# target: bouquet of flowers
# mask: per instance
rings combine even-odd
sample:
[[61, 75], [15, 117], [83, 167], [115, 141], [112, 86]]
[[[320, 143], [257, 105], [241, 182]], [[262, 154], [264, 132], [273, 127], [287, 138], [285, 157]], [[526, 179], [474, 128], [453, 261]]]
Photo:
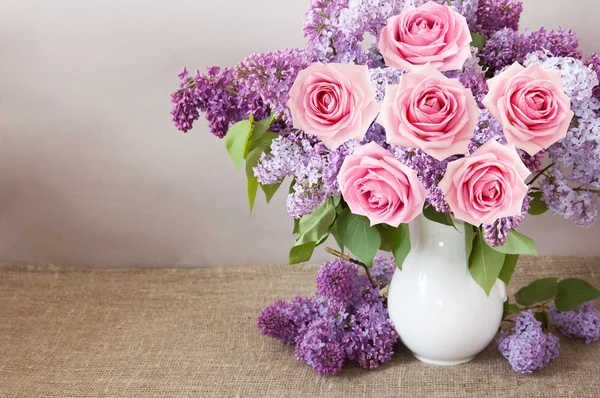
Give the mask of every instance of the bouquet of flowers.
[[[234, 67], [215, 67], [191, 75], [184, 68], [179, 89], [172, 94], [172, 117], [178, 129], [187, 133], [203, 111], [213, 134], [222, 139], [237, 169], [245, 168], [249, 203], [251, 211], [260, 187], [268, 203], [285, 179], [291, 180], [286, 209], [294, 221], [295, 245], [290, 249], [289, 263], [308, 262], [315, 248], [333, 236], [343, 252], [327, 249], [342, 258], [322, 266], [317, 279], [317, 296], [277, 302], [260, 313], [259, 324], [262, 333], [296, 346], [297, 356], [323, 374], [337, 374], [345, 360], [356, 360], [367, 369], [388, 361], [398, 338], [390, 322], [380, 290], [387, 285], [396, 266], [400, 269], [411, 247], [407, 224], [421, 214], [430, 220], [452, 226], [457, 219], [465, 223], [468, 266], [474, 279], [488, 294], [498, 277], [508, 284], [520, 254], [536, 254], [533, 240], [516, 231], [527, 214], [538, 215], [549, 210], [585, 228], [597, 221], [600, 198], [600, 55], [583, 58], [576, 35], [568, 29], [517, 31], [523, 3], [515, 0], [311, 0], [303, 31], [308, 47], [253, 54]], [[506, 313], [517, 317], [513, 335], [503, 331], [498, 347], [516, 371], [529, 372], [541, 369], [558, 354], [558, 339], [545, 331], [550, 317], [566, 335], [594, 341], [600, 333], [600, 315], [591, 302], [600, 296], [600, 291], [581, 280], [546, 278], [521, 289], [516, 304], [507, 304]], [[379, 250], [393, 253], [392, 261], [376, 256]], [[357, 260], [343, 253], [347, 249]]]

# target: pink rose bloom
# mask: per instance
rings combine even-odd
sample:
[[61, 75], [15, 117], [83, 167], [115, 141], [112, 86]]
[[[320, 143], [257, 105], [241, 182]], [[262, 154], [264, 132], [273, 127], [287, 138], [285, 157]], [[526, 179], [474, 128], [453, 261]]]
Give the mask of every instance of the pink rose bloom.
[[388, 143], [412, 148], [418, 148], [441, 161], [453, 155], [466, 153], [476, 125], [480, 112], [470, 89], [466, 88], [456, 79], [449, 79], [429, 64], [415, 68], [413, 72], [401, 76], [398, 85], [388, 85], [378, 121], [385, 129]]
[[516, 216], [521, 214], [522, 205], [528, 191], [525, 181], [530, 172], [520, 158], [513, 145], [502, 145], [492, 139], [480, 147], [471, 155], [449, 163], [445, 175], [438, 185], [444, 194], [446, 199], [456, 218], [477, 226], [484, 224], [490, 224], [502, 217]]
[[431, 1], [417, 8], [408, 6], [398, 15], [389, 18], [381, 33], [378, 46], [386, 65], [398, 68], [408, 72], [412, 71], [415, 66], [421, 65], [431, 62], [434, 67], [440, 71], [457, 70], [461, 69], [465, 61], [471, 57], [470, 46], [472, 38], [465, 18], [446, 5], [441, 5]]
[[537, 65], [531, 65], [525, 68], [516, 62], [503, 72], [488, 81], [489, 93], [482, 102], [489, 111], [502, 125], [508, 142], [532, 155], [548, 147], [560, 139], [565, 137], [574, 114], [570, 109], [571, 103], [570, 99], [564, 92], [560, 71], [545, 69]]
[[403, 223], [408, 223], [421, 213], [426, 199], [426, 192], [424, 187], [418, 179], [416, 172], [396, 159], [392, 154], [374, 142], [358, 146], [353, 153], [345, 158], [337, 178], [344, 199], [347, 203], [352, 213], [368, 217], [372, 226], [383, 223], [396, 227]]
[[367, 66], [363, 65], [338, 64], [332, 63], [325, 65], [321, 63], [315, 63], [299, 73], [290, 91], [290, 99], [287, 104], [291, 111], [294, 127], [321, 139], [329, 149], [334, 150], [344, 143], [352, 139], [361, 140], [369, 127], [379, 112], [379, 106], [376, 100], [376, 95], [372, 86]]

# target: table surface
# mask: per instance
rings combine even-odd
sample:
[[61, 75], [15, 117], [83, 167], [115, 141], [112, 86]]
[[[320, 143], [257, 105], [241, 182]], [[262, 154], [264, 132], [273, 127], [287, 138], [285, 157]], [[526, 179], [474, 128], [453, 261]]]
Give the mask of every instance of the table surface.
[[[317, 267], [308, 265], [233, 268], [167, 269], [99, 269], [50, 265], [2, 264], [0, 268], [0, 397], [335, 397], [546, 397], [600, 397], [600, 342], [590, 345], [561, 337], [561, 356], [537, 375], [516, 374], [492, 345], [470, 363], [453, 367], [437, 367], [420, 363], [400, 347], [391, 362], [375, 371], [367, 371], [349, 363], [337, 377], [321, 377], [304, 363], [296, 361], [293, 348], [259, 335], [256, 326], [256, 318], [261, 309], [279, 298], [290, 298], [296, 293], [312, 295]], [[542, 276], [578, 277], [599, 285], [600, 258], [556, 257], [526, 257], [521, 260], [512, 285], [516, 288]]]

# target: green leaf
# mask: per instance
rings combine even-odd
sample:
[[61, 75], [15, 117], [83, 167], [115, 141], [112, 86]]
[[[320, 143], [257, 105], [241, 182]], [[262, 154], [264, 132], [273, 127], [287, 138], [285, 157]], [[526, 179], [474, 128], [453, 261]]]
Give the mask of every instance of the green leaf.
[[428, 206], [424, 208], [423, 213], [426, 218], [432, 221], [445, 225], [451, 226], [456, 228], [452, 219], [451, 215], [448, 213], [441, 213], [437, 212], [433, 206]]
[[530, 203], [530, 208], [528, 212], [531, 215], [539, 215], [544, 214], [547, 210], [548, 212], [548, 207], [546, 203], [541, 199], [543, 193], [539, 192], [535, 192], [529, 195], [533, 197], [533, 199]]
[[297, 234], [299, 231], [299, 222], [300, 220], [296, 218], [294, 218], [294, 223], [293, 234]]
[[327, 233], [317, 242], [315, 246], [319, 246], [325, 242], [329, 237], [330, 236], [330, 232]]
[[262, 189], [264, 193], [266, 198], [266, 202], [269, 203], [274, 195], [280, 187], [283, 181], [275, 184], [270, 184], [264, 185], [266, 184], [260, 184], [260, 188]]
[[252, 124], [251, 120], [243, 120], [231, 126], [224, 139], [226, 148], [230, 155], [233, 161], [235, 166], [238, 171], [241, 169], [243, 161], [247, 154], [246, 148], [252, 129]]
[[339, 248], [342, 253], [344, 252], [343, 235], [340, 231], [338, 222], [336, 220], [332, 226], [330, 230], [330, 232], [334, 237]]
[[519, 259], [519, 255], [507, 254], [505, 257], [504, 263], [501, 271], [499, 275], [499, 279], [503, 281], [507, 285], [509, 285], [511, 279]]
[[390, 238], [389, 237], [388, 229], [387, 225], [383, 224], [379, 224], [375, 226], [375, 227], [379, 233], [381, 240], [381, 242], [379, 250], [385, 251], [387, 252], [391, 252]]
[[585, 302], [594, 300], [600, 297], [600, 291], [588, 283], [580, 279], [572, 278], [561, 280], [558, 284], [558, 291], [555, 302], [556, 308], [562, 312], [570, 311], [576, 308], [580, 305]]
[[535, 318], [540, 322], [541, 322], [542, 326], [543, 329], [547, 329], [549, 325], [549, 316], [547, 312], [543, 310], [542, 311], [534, 313]]
[[392, 253], [394, 257], [397, 267], [402, 271], [402, 266], [404, 261], [409, 253], [411, 249], [411, 244], [410, 237], [409, 228], [408, 224], [402, 224], [397, 228], [388, 228], [388, 235]]
[[485, 45], [486, 41], [486, 37], [480, 34], [476, 33], [471, 33], [472, 39], [471, 46], [474, 47], [478, 48], [479, 52], [480, 52]]
[[331, 233], [334, 237], [342, 253], [344, 252], [344, 233], [346, 230], [346, 223], [347, 219], [346, 214], [350, 212], [348, 208], [342, 210], [338, 212], [339, 207], [335, 209], [338, 214], [335, 221], [330, 230]]
[[252, 133], [249, 140], [249, 144], [246, 149], [247, 153], [256, 147], [254, 144], [256, 142], [265, 134], [273, 122], [275, 114], [272, 114], [269, 118], [257, 122], [253, 124]]
[[333, 206], [337, 208], [340, 205], [341, 201], [341, 195], [337, 195], [337, 196], [332, 197], [332, 200]]
[[249, 203], [250, 213], [252, 213], [255, 202], [257, 192], [259, 184], [253, 172], [253, 168], [257, 163], [259, 159], [262, 152], [261, 148], [257, 148], [250, 153], [247, 158], [245, 168], [247, 180], [247, 191], [248, 199]]
[[469, 269], [471, 274], [474, 279], [484, 290], [487, 296], [495, 284], [504, 262], [504, 254], [498, 252], [489, 247], [484, 241], [483, 233], [478, 233], [474, 243], [470, 258], [469, 259]]
[[464, 223], [465, 236], [465, 240], [466, 258], [469, 259], [471, 254], [475, 237], [476, 237], [477, 231], [472, 225], [468, 223]]
[[296, 240], [297, 244], [320, 241], [325, 235], [329, 233], [330, 228], [334, 221], [336, 216], [335, 208], [333, 206], [330, 200], [327, 201], [313, 210], [313, 213], [304, 216], [300, 219], [299, 226], [298, 236]]
[[538, 303], [554, 299], [556, 297], [558, 289], [557, 278], [544, 278], [535, 281], [519, 290], [515, 295], [515, 299], [517, 303], [523, 306], [531, 306]]
[[255, 202], [258, 188], [259, 184], [256, 178], [253, 173], [249, 174], [247, 172], [247, 193], [249, 205], [250, 214], [252, 214], [253, 209]]
[[369, 221], [366, 217], [356, 215], [349, 212], [340, 216], [342, 224], [340, 227], [345, 226], [343, 240], [344, 246], [348, 248], [357, 258], [368, 266], [372, 265], [373, 260], [381, 244], [381, 239], [379, 233], [376, 228], [370, 226]]
[[504, 306], [503, 317], [504, 318], [508, 315], [513, 314], [517, 314], [520, 312], [520, 308], [516, 305], [512, 304], [510, 304], [509, 300], [508, 300], [504, 302]]
[[315, 246], [315, 242], [309, 242], [295, 246], [290, 250], [289, 257], [289, 264], [296, 264], [306, 262], [310, 260], [314, 251]]
[[520, 233], [513, 229], [509, 234], [506, 242], [503, 246], [493, 247], [493, 251], [494, 250], [501, 253], [510, 254], [526, 254], [533, 255], [537, 256], [537, 252], [534, 241], [530, 238]]
[[260, 150], [266, 153], [270, 153], [271, 150], [270, 147], [274, 139], [279, 135], [271, 132], [267, 132], [262, 134], [259, 138], [251, 143], [249, 153], [257, 149], [262, 149]]

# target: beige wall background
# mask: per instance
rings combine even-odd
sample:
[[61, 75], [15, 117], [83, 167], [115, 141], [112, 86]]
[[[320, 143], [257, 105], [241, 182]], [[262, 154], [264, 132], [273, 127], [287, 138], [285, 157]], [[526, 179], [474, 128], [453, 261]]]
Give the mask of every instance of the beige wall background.
[[[196, 0], [2, 0], [0, 8], [0, 260], [14, 260], [86, 264], [94, 266], [206, 266], [286, 263], [288, 249], [293, 242], [291, 220], [286, 216], [284, 191], [279, 193], [269, 207], [260, 200], [250, 219], [245, 196], [245, 175], [236, 173], [220, 140], [209, 134], [203, 121], [188, 135], [176, 131], [169, 120], [170, 94], [177, 86], [177, 73], [184, 64], [191, 69], [234, 64], [250, 53], [291, 46], [302, 46], [301, 26], [308, 0], [230, 0], [226, 2]], [[563, 26], [577, 30], [585, 52], [599, 50], [597, 17], [600, 7], [595, 0], [526, 0], [522, 26]], [[522, 229], [536, 239], [541, 253], [600, 255], [600, 224], [588, 229], [578, 229], [565, 220], [549, 215], [529, 219]], [[314, 261], [326, 258], [320, 251]]]

